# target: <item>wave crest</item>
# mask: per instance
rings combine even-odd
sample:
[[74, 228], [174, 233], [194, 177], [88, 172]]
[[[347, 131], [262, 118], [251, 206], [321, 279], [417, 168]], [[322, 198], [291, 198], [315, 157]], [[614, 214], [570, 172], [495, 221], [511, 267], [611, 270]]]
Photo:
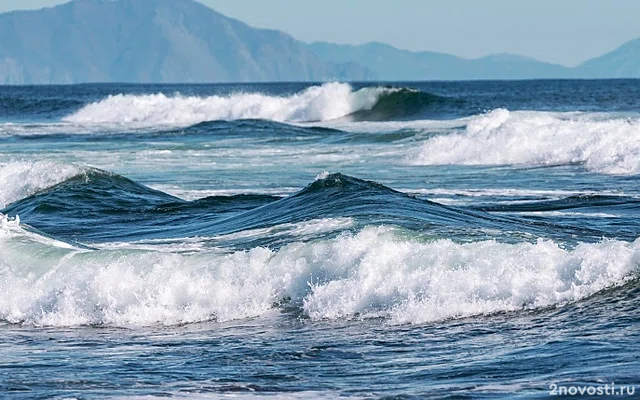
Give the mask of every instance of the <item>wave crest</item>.
[[143, 95], [112, 95], [103, 100], [87, 105], [75, 113], [64, 118], [64, 122], [86, 125], [105, 124], [141, 128], [171, 126], [189, 126], [209, 121], [255, 119], [269, 120], [281, 122], [310, 122], [327, 121], [345, 117], [355, 120], [381, 120], [407, 117], [418, 114], [426, 109], [439, 110], [446, 104], [451, 103], [450, 99], [431, 94], [404, 88], [382, 87], [366, 87], [355, 91], [349, 84], [339, 83], [327, 83], [320, 86], [314, 86], [292, 96], [274, 96], [258, 93], [239, 93], [223, 96], [202, 97], [177, 95], [171, 96], [162, 93]]
[[82, 169], [73, 165], [59, 163], [51, 161], [39, 161], [35, 162], [21, 161], [0, 164], [0, 209], [4, 208], [10, 204], [19, 200], [27, 197], [35, 193], [53, 186], [81, 173]]
[[408, 162], [418, 165], [442, 165], [451, 164], [474, 165], [558, 165], [583, 164], [588, 170], [600, 173], [627, 175], [640, 173], [640, 119], [624, 119], [620, 118], [598, 119], [591, 115], [536, 112], [513, 112], [503, 109], [497, 109], [489, 113], [471, 118], [465, 130], [428, 139], [417, 154]]
[[489, 241], [461, 244], [448, 240], [423, 241], [392, 229], [371, 227], [331, 239], [305, 243], [293, 243], [276, 250], [260, 247], [228, 254], [212, 252], [181, 254], [133, 250], [77, 250], [29, 233], [3, 218], [0, 222], [0, 245], [3, 249], [0, 273], [0, 320], [16, 323], [60, 326], [102, 324], [119, 326], [188, 323], [213, 320], [224, 321], [265, 315], [278, 308], [297, 309], [312, 319], [369, 318], [387, 318], [398, 323], [415, 323], [552, 306], [583, 299], [609, 287], [621, 285], [637, 275], [640, 258], [640, 242], [604, 241], [600, 243], [579, 245], [568, 251], [551, 241], [511, 244]]
[[354, 91], [350, 85], [342, 83], [328, 83], [321, 86], [314, 86], [291, 96], [273, 96], [257, 93], [241, 93], [224, 96], [197, 97], [193, 96], [168, 96], [164, 94], [140, 95], [113, 95], [101, 101], [90, 104], [64, 119], [67, 122], [83, 124], [118, 124], [142, 127], [167, 126], [188, 126], [207, 121], [222, 120], [255, 119], [296, 122], [321, 121], [333, 119], [349, 115], [355, 111], [372, 107], [380, 94], [387, 89], [377, 88], [368, 90]]

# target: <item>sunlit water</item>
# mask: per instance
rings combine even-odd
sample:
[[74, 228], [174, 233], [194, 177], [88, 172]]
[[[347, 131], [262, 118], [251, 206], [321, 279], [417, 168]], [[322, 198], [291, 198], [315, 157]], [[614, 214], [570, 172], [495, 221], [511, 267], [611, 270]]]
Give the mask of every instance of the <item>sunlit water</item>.
[[534, 81], [524, 82], [410, 83], [389, 86], [333, 83], [322, 85], [170, 86], [92, 85], [57, 87], [4, 87], [0, 96], [0, 392], [11, 398], [128, 398], [133, 397], [224, 398], [449, 397], [454, 398], [547, 397], [552, 384], [569, 386], [638, 385], [640, 226], [640, 81]]

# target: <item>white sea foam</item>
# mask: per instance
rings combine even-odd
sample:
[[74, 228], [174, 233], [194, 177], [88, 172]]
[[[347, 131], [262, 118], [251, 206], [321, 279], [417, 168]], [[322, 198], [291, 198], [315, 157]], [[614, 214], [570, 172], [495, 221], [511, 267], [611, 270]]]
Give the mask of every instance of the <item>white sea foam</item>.
[[262, 119], [293, 122], [316, 121], [325, 121], [345, 116], [359, 110], [369, 109], [374, 106], [380, 95], [395, 89], [381, 88], [365, 88], [355, 92], [350, 85], [342, 83], [327, 83], [320, 86], [311, 87], [299, 93], [287, 97], [281, 96], [273, 96], [257, 93], [240, 93], [223, 96], [215, 96], [203, 97], [178, 95], [168, 96], [164, 94], [142, 95], [113, 95], [101, 101], [90, 104], [64, 119], [65, 122], [84, 125], [95, 124], [105, 124], [122, 125], [131, 127], [187, 126], [202, 122], [217, 120]]
[[551, 306], [582, 299], [610, 286], [619, 285], [637, 275], [640, 261], [640, 239], [632, 243], [611, 240], [564, 249], [553, 242], [541, 240], [536, 243], [505, 244], [492, 241], [458, 244], [448, 240], [424, 241], [390, 229], [369, 227], [356, 234], [344, 234], [336, 238], [306, 243], [293, 243], [276, 251], [260, 247], [228, 254], [213, 252], [181, 254], [134, 250], [80, 250], [66, 247], [25, 232], [13, 222], [5, 220], [0, 225], [0, 320], [16, 323], [63, 326], [90, 324], [107, 324], [120, 326], [185, 323], [209, 320], [225, 321], [269, 314], [285, 298], [313, 319], [332, 319], [362, 317], [383, 317], [399, 323], [415, 323], [483, 314]]
[[51, 161], [38, 161], [34, 162], [26, 161], [17, 161], [19, 162], [0, 163], [0, 208], [4, 208], [8, 205], [16, 201], [29, 196], [39, 191], [55, 185], [63, 181], [80, 173], [82, 169], [73, 165], [60, 163]]
[[330, 172], [326, 170], [324, 170], [315, 177], [315, 181], [322, 180], [326, 179], [330, 174]]
[[[0, 243], [4, 243], [5, 238], [16, 239], [31, 243], [36, 243], [53, 251], [57, 249], [75, 249], [73, 245], [50, 238], [45, 237], [22, 228], [20, 224], [20, 216], [10, 217], [0, 214]], [[4, 266], [3, 262], [4, 258], [1, 254], [0, 257], [0, 267]]]
[[439, 165], [452, 164], [475, 165], [562, 165], [581, 162], [588, 170], [608, 174], [640, 174], [640, 118], [615, 118], [605, 119], [600, 115], [575, 113], [513, 112], [503, 109], [498, 109], [486, 114], [472, 118], [464, 130], [452, 134], [436, 136], [426, 140], [419, 152], [410, 157], [409, 163], [419, 165]]

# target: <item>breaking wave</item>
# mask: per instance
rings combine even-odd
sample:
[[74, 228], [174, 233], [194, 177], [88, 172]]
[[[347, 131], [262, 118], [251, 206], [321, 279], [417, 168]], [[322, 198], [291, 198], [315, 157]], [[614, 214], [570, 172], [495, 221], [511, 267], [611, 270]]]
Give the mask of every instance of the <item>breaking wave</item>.
[[[293, 312], [312, 319], [384, 318], [397, 323], [417, 323], [554, 306], [582, 300], [607, 288], [636, 284], [640, 262], [640, 240], [604, 240], [596, 231], [592, 243], [567, 243], [553, 238], [554, 227], [546, 225], [538, 232], [534, 223], [522, 225], [520, 221], [416, 199], [376, 183], [338, 174], [323, 173], [304, 189], [286, 198], [266, 196], [217, 196], [189, 202], [104, 171], [43, 162], [4, 165], [18, 177], [1, 183], [14, 191], [3, 191], [3, 201], [14, 203], [2, 212], [22, 216], [22, 221], [0, 214], [0, 293], [0, 321], [21, 324], [63, 326], [86, 325], [130, 326], [236, 320], [278, 312]], [[507, 234], [523, 227], [540, 237], [542, 231], [548, 239], [533, 240]], [[475, 241], [455, 241], [455, 233], [462, 231], [468, 236], [475, 227], [481, 230]], [[488, 240], [490, 230], [496, 231], [498, 240]]]
[[305, 243], [293, 242], [277, 250], [261, 247], [226, 254], [213, 251], [201, 251], [194, 254], [136, 250], [82, 250], [26, 231], [17, 222], [0, 217], [0, 246], [3, 250], [0, 267], [0, 319], [11, 323], [62, 326], [101, 324], [120, 326], [190, 323], [204, 321], [225, 321], [259, 316], [276, 311], [296, 310], [311, 319], [386, 318], [397, 323], [418, 323], [502, 312], [534, 309], [578, 301], [608, 288], [623, 285], [637, 277], [640, 260], [640, 242], [606, 241], [566, 249], [551, 241], [510, 244], [488, 241], [460, 244], [447, 239], [428, 241], [391, 228], [368, 227], [356, 233], [344, 233], [334, 238]]
[[399, 88], [395, 89], [388, 89], [379, 96], [376, 102], [372, 107], [355, 111], [349, 116], [351, 120], [358, 121], [390, 121], [414, 117], [429, 118], [439, 118], [446, 115], [458, 115], [464, 102], [459, 99], [450, 98], [416, 90], [404, 88]]
[[[124, 177], [104, 171], [86, 168], [58, 182], [64, 176], [56, 172], [49, 183], [51, 187], [30, 190], [32, 185], [27, 180], [27, 186], [15, 191], [28, 195], [0, 210], [10, 216], [20, 215], [25, 223], [60, 239], [72, 242], [95, 243], [114, 240], [127, 241], [154, 238], [178, 238], [200, 236], [218, 236], [249, 230], [262, 229], [284, 224], [296, 224], [315, 219], [334, 218], [354, 218], [366, 224], [391, 224], [411, 229], [428, 229], [433, 234], [439, 233], [445, 236], [460, 231], [470, 234], [475, 231], [484, 236], [483, 228], [499, 229], [506, 222], [497, 217], [490, 217], [473, 212], [456, 209], [412, 197], [379, 184], [340, 174], [325, 174], [295, 194], [282, 198], [264, 195], [215, 196], [191, 201], [186, 201], [139, 184]], [[31, 168], [38, 171], [40, 166], [36, 163]], [[273, 244], [268, 237], [262, 242]]]
[[168, 126], [189, 126], [209, 121], [225, 120], [258, 119], [286, 122], [308, 122], [327, 121], [345, 117], [350, 117], [357, 120], [380, 120], [406, 117], [419, 113], [428, 107], [434, 107], [434, 112], [447, 102], [446, 98], [431, 94], [408, 89], [387, 87], [366, 87], [355, 91], [349, 84], [339, 83], [327, 83], [320, 86], [314, 86], [292, 96], [274, 96], [258, 93], [240, 93], [224, 96], [215, 96], [203, 97], [159, 94], [139, 95], [112, 95], [103, 100], [87, 105], [78, 111], [64, 118], [65, 122], [87, 125], [94, 124], [112, 124], [138, 128]]
[[417, 165], [439, 165], [452, 164], [475, 165], [558, 165], [581, 164], [588, 170], [605, 174], [631, 175], [640, 173], [640, 118], [617, 118], [610, 116], [600, 118], [593, 114], [529, 112], [513, 112], [503, 109], [497, 109], [489, 113], [471, 118], [464, 130], [445, 135], [434, 136], [425, 141], [418, 153], [410, 158], [409, 163]]
[[0, 164], [0, 209], [4, 208], [14, 202], [62, 182], [80, 173], [82, 168], [69, 164], [58, 163], [50, 161], [39, 161], [35, 162], [23, 161]]

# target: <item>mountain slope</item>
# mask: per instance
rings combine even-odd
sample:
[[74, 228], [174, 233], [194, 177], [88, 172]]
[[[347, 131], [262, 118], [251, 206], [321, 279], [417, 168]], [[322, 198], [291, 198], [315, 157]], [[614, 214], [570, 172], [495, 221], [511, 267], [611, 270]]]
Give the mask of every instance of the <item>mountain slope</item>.
[[224, 16], [193, 0], [74, 0], [66, 4], [37, 11], [20, 11], [0, 14], [0, 84], [35, 84], [101, 82], [163, 83], [168, 82], [237, 82], [345, 80], [350, 81], [380, 80], [384, 81], [575, 78], [640, 78], [640, 38], [626, 43], [614, 51], [588, 61], [575, 68], [541, 62], [531, 58], [507, 54], [492, 55], [476, 59], [466, 59], [443, 53], [406, 51], [381, 43], [373, 43], [357, 46], [320, 42], [305, 44], [280, 31], [253, 28], [244, 23]]
[[353, 63], [341, 64], [325, 61], [307, 49], [304, 44], [279, 31], [255, 29], [239, 21], [228, 18], [192, 0], [76, 0], [59, 6], [36, 11], [11, 12], [0, 15], [0, 83], [11, 84], [99, 82], [210, 82], [285, 81], [361, 80], [374, 78], [369, 70]]
[[576, 71], [578, 76], [585, 78], [597, 78], [601, 77], [620, 78], [640, 78], [640, 37], [625, 43], [613, 51], [599, 57], [589, 60], [577, 67]]
[[324, 59], [336, 62], [354, 62], [369, 68], [375, 72], [381, 80], [459, 80], [482, 79], [519, 79], [564, 78], [569, 77], [571, 72], [568, 68], [558, 65], [540, 62], [534, 59], [507, 54], [493, 55], [477, 59], [470, 60], [443, 53], [429, 52], [416, 52], [401, 50], [386, 44], [378, 43], [370, 43], [358, 46], [333, 44], [324, 42], [310, 43], [308, 48]]

